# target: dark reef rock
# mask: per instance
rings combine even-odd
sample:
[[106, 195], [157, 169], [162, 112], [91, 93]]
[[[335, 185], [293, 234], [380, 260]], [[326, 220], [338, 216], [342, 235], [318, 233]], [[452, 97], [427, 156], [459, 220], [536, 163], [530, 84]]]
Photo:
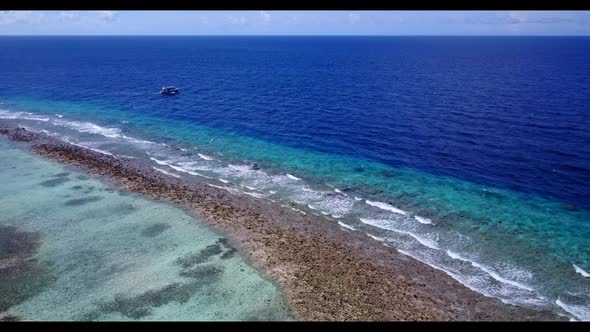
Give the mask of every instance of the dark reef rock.
[[[41, 244], [41, 235], [38, 233], [18, 231], [16, 227], [8, 226], [0, 226], [0, 312], [5, 311], [11, 307], [20, 303], [41, 292], [53, 279], [49, 274], [47, 270], [47, 264], [38, 260], [33, 257]], [[4, 319], [12, 316], [6, 316]]]
[[77, 199], [72, 199], [65, 202], [64, 205], [69, 206], [79, 206], [94, 202], [96, 202], [103, 199], [103, 197], [99, 196], [88, 196], [90, 197], [86, 197]]
[[222, 247], [218, 244], [207, 246], [207, 247], [196, 254], [190, 255], [183, 257], [177, 259], [176, 263], [184, 268], [188, 268], [193, 266], [199, 264], [203, 263], [207, 261], [211, 258], [222, 253], [223, 252]]
[[172, 227], [168, 224], [164, 223], [158, 223], [153, 225], [149, 226], [143, 230], [142, 229], [141, 235], [147, 237], [155, 237], [159, 235]]
[[40, 183], [38, 183], [42, 186], [47, 187], [56, 187], [65, 183], [69, 181], [69, 179], [65, 177], [58, 177], [58, 178], [47, 180]]

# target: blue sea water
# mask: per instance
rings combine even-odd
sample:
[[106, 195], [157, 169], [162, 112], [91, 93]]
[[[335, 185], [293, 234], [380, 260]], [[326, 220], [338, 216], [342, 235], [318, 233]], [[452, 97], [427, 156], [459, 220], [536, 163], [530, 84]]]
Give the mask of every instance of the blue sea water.
[[[476, 291], [518, 305], [547, 308], [575, 319], [590, 320], [590, 225], [590, 69], [590, 38], [582, 37], [4, 37], [0, 39], [0, 118], [106, 153], [151, 161], [156, 169], [180, 177], [201, 179], [238, 195], [247, 194], [306, 213], [322, 215], [349, 231], [359, 231], [445, 272]], [[182, 92], [173, 98], [157, 93], [162, 85], [176, 85]]]

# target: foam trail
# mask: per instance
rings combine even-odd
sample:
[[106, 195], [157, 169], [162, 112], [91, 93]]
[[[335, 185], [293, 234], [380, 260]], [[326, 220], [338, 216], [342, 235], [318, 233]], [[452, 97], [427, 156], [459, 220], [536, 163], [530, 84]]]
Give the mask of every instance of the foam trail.
[[205, 160], [212, 161], [210, 160], [214, 160], [215, 159], [207, 155], [199, 153], [196, 154], [201, 158]]
[[251, 170], [250, 166], [244, 165], [237, 165], [229, 164], [228, 167], [233, 169], [236, 170], [244, 172], [245, 171], [251, 171]]
[[21, 117], [21, 119], [30, 120], [39, 121], [48, 122], [50, 120], [49, 118], [36, 116], [32, 115], [34, 116], [27, 116]]
[[432, 224], [432, 220], [418, 216], [414, 216], [414, 219], [423, 224]]
[[590, 321], [590, 309], [586, 306], [567, 304], [562, 301], [558, 298], [555, 302], [556, 304], [564, 310], [572, 315], [576, 318], [583, 321]]
[[337, 193], [348, 197], [348, 195], [339, 189], [338, 188], [334, 188], [334, 191]]
[[216, 188], [225, 190], [235, 195], [239, 195], [239, 191], [236, 190], [232, 188], [222, 186], [218, 186], [211, 184], [206, 184], [209, 186], [214, 187]]
[[355, 231], [357, 229], [345, 223], [338, 221], [338, 224], [342, 227], [347, 228], [347, 229]]
[[383, 238], [372, 235], [368, 233], [365, 233], [366, 235], [375, 240], [380, 242], [384, 242], [386, 240]]
[[210, 179], [215, 179], [212, 177], [206, 176], [200, 173], [187, 170], [181, 167], [180, 167], [173, 165], [167, 165], [170, 167], [178, 171], [190, 174], [196, 176], [198, 176]]
[[472, 260], [471, 260], [449, 250], [447, 250], [447, 255], [452, 258], [455, 259], [470, 263], [472, 266], [477, 268], [487, 273], [494, 279], [500, 282], [511, 285], [515, 287], [530, 291], [534, 291], [535, 290], [525, 285], [515, 281], [507, 279], [501, 276], [489, 268], [482, 265]]
[[361, 201], [362, 199], [362, 198], [355, 196], [354, 195], [354, 199], [357, 201]]
[[438, 250], [440, 249], [436, 243], [430, 239], [424, 238], [418, 235], [411, 232], [406, 231], [397, 229], [383, 225], [383, 222], [389, 222], [386, 220], [376, 220], [372, 219], [360, 218], [361, 222], [373, 226], [383, 229], [393, 231], [402, 234], [409, 235], [421, 244], [429, 248]]
[[156, 144], [156, 143], [149, 141], [135, 138], [124, 135], [122, 135], [122, 137], [128, 140], [130, 140], [137, 143], [148, 144]]
[[229, 183], [229, 181], [221, 178], [218, 179], [218, 180], [224, 183]]
[[265, 196], [264, 194], [248, 192], [244, 191], [242, 191], [242, 193], [258, 198], [264, 198]]
[[39, 116], [32, 113], [22, 112], [15, 112], [4, 110], [0, 110], [0, 118], [7, 119], [19, 119], [30, 120], [48, 122], [49, 118]]
[[178, 178], [180, 178], [180, 176], [166, 171], [160, 168], [153, 166], [152, 166], [154, 169], [164, 174]]
[[149, 157], [150, 159], [158, 164], [162, 165], [169, 166], [169, 163], [166, 162], [152, 157]]
[[399, 230], [392, 230], [394, 231], [403, 234], [411, 236], [413, 238], [421, 244], [429, 248], [438, 250], [440, 249], [437, 244], [433, 241], [428, 239], [423, 238], [413, 233], [407, 231]]
[[364, 201], [369, 205], [377, 207], [381, 209], [393, 212], [398, 214], [407, 215], [407, 212], [394, 207], [391, 205], [386, 203], [373, 201], [367, 200]]
[[18, 117], [19, 116], [23, 114], [22, 112], [12, 112], [4, 110], [0, 110], [0, 118], [5, 119], [17, 119]]
[[90, 122], [67, 121], [63, 120], [56, 120], [51, 122], [52, 124], [60, 126], [69, 128], [80, 132], [100, 135], [111, 138], [122, 138], [121, 130], [118, 128], [112, 128], [102, 127]]
[[572, 264], [576, 272], [583, 276], [583, 277], [588, 278], [590, 277], [590, 273], [587, 272], [581, 268], [574, 264]]
[[90, 150], [103, 154], [113, 156], [115, 155], [111, 153], [110, 152], [94, 148], [77, 143], [71, 142], [73, 141], [66, 139], [68, 138], [64, 138], [64, 142], [65, 141], [69, 144], [70, 144]]
[[289, 179], [297, 180], [301, 180], [301, 179], [292, 175], [287, 173], [287, 177], [291, 178]]

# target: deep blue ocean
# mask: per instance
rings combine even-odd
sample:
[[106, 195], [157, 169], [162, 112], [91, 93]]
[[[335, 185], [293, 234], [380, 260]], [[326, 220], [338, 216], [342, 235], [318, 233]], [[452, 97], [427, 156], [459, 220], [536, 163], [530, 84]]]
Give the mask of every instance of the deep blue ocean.
[[[377, 240], [445, 272], [476, 291], [519, 305], [547, 308], [576, 319], [590, 320], [590, 237], [590, 37], [227, 37], [1, 37], [0, 47], [0, 117], [106, 153], [151, 161], [158, 170], [178, 177], [197, 178], [238, 195], [247, 194], [306, 213], [323, 214], [328, 221], [340, 223], [344, 231], [362, 231]], [[182, 90], [178, 96], [164, 96], [158, 92], [163, 85], [175, 85]]]

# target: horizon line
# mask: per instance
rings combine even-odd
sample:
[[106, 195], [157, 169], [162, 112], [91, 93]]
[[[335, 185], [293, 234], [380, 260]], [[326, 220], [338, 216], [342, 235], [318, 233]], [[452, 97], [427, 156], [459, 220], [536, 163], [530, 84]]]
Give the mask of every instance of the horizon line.
[[590, 34], [501, 34], [328, 34], [324, 35], [318, 34], [233, 34], [8, 34], [4, 35], [0, 34], [0, 37], [590, 37]]

